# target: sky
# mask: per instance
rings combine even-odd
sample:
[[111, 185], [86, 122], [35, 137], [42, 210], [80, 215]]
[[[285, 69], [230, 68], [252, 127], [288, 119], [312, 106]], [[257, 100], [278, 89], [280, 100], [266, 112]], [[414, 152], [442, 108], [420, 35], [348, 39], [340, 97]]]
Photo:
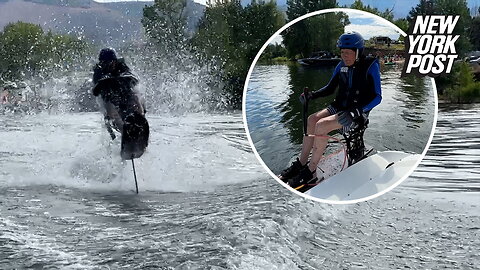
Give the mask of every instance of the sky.
[[[93, 1], [101, 3], [121, 2], [136, 2], [134, 1], [141, 2], [152, 2], [155, 0], [93, 0]], [[205, 5], [207, 0], [192, 0], [195, 2]]]
[[118, 2], [152, 2], [155, 0], [93, 0], [93, 1], [101, 3], [105, 3]]
[[[345, 31], [355, 31], [361, 34], [365, 40], [367, 40], [374, 36], [387, 36], [394, 40], [398, 40], [400, 33], [395, 30], [390, 24], [381, 19], [376, 16], [371, 15], [347, 12], [348, 17], [349, 15], [350, 24], [345, 27]], [[282, 41], [282, 37], [279, 35], [273, 39], [271, 43], [276, 44], [280, 44]]]
[[361, 14], [355, 13], [347, 13], [349, 16], [350, 24], [345, 27], [345, 31], [355, 31], [360, 33], [365, 39], [369, 39], [374, 36], [387, 36], [395, 40], [399, 39], [400, 33], [395, 30], [392, 26], [376, 16], [372, 15]]
[[[361, 0], [365, 5], [369, 5], [377, 8], [381, 11], [388, 9], [393, 9], [393, 11], [395, 18], [403, 18], [407, 16], [409, 11], [415, 6], [419, 3], [419, 0], [381, 0], [383, 1], [375, 0]], [[467, 0], [468, 6], [471, 8], [476, 8], [480, 7], [480, 0]], [[346, 5], [349, 6], [356, 0], [337, 0], [338, 4], [342, 6]], [[99, 2], [116, 2], [135, 1], [139, 1], [137, 0], [93, 0]], [[278, 5], [286, 5], [287, 0], [276, 0]], [[194, 0], [192, 1], [206, 5], [207, 0]], [[242, 4], [246, 4], [252, 1], [251, 0], [241, 0]], [[154, 0], [139, 0], [145, 2], [150, 2]]]
[[[96, 2], [103, 3], [120, 2], [133, 2], [137, 1], [138, 2], [152, 2], [155, 0], [93, 0]], [[206, 1], [208, 0], [192, 0], [195, 2], [200, 3], [204, 5], [206, 5]]]
[[[393, 39], [398, 39], [399, 33], [395, 32], [393, 28], [388, 26], [383, 22], [373, 17], [351, 13], [350, 18], [351, 24], [346, 27], [346, 30], [356, 31], [364, 34], [364, 38], [368, 39], [374, 35], [377, 36], [379, 35], [388, 36]], [[373, 0], [362, 0], [365, 5], [370, 5], [376, 7], [380, 10], [384, 10], [388, 8], [393, 8], [396, 15], [396, 17], [404, 17], [407, 15], [411, 8], [418, 4], [419, 0], [387, 0], [383, 1]], [[480, 7], [480, 0], [468, 0], [468, 5], [472, 8], [476, 7], [476, 8]], [[136, 1], [140, 1], [138, 0], [93, 0], [97, 2], [113, 2]], [[340, 5], [351, 5], [355, 0], [337, 0]], [[276, 0], [279, 5], [285, 5], [287, 0]], [[207, 0], [192, 0], [195, 2], [205, 4]], [[246, 3], [251, 0], [242, 0], [242, 3]], [[154, 0], [140, 0], [141, 1], [149, 2]]]

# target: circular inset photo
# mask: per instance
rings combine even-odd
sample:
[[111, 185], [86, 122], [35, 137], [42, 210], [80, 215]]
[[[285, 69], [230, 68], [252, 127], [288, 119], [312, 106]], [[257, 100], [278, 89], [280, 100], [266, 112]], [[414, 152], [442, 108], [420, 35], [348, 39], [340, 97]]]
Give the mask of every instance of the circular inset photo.
[[374, 198], [392, 189], [408, 177], [418, 165], [425, 154], [431, 141], [436, 122], [437, 100], [434, 80], [427, 77], [401, 76], [405, 57], [404, 32], [392, 23], [380, 17], [366, 12], [349, 9], [329, 9], [308, 14], [287, 24], [269, 39], [258, 54], [250, 70], [244, 92], [243, 111], [247, 135], [257, 157], [273, 177], [284, 186], [301, 195], [319, 201], [331, 203], [353, 203]]

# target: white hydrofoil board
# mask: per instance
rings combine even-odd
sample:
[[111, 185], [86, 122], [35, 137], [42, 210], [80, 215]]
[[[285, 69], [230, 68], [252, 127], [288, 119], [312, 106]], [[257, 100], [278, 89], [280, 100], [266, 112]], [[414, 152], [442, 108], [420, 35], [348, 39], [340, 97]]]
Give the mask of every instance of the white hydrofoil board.
[[[337, 168], [325, 172], [325, 180], [324, 180], [304, 194], [321, 199], [337, 201], [355, 200], [364, 198], [378, 193], [388, 188], [397, 182], [409, 172], [416, 163], [420, 160], [421, 156], [417, 154], [412, 154], [396, 151], [384, 151], [368, 157], [349, 167], [339, 172]], [[338, 161], [343, 159], [344, 155], [339, 155], [334, 163], [342, 164]], [[320, 175], [320, 169], [316, 171]], [[320, 168], [325, 165], [319, 164]], [[336, 173], [333, 177], [331, 173]]]

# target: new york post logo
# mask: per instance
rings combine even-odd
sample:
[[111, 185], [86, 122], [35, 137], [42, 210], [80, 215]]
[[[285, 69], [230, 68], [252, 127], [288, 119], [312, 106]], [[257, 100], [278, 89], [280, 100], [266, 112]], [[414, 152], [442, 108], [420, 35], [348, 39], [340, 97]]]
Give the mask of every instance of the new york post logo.
[[455, 48], [455, 43], [458, 39], [459, 35], [452, 36], [456, 24], [460, 16], [429, 15], [431, 16], [417, 16], [414, 24], [410, 26], [408, 33], [408, 38], [406, 42], [407, 58], [402, 72], [402, 76], [413, 73], [422, 76], [430, 76], [434, 77], [444, 73], [450, 73], [455, 59], [459, 57]]

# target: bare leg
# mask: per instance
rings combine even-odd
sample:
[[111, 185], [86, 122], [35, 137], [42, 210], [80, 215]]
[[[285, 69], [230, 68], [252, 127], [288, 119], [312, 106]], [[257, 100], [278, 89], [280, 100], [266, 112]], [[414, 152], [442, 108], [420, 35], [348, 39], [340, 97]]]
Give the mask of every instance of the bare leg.
[[[330, 114], [327, 109], [324, 109], [316, 113], [312, 114], [308, 117], [307, 128], [307, 133], [311, 135], [316, 133], [316, 126], [317, 122], [326, 117], [330, 116]], [[311, 152], [314, 145], [314, 137], [306, 136], [304, 136], [303, 139], [302, 149], [300, 157], [300, 161], [304, 166], [307, 162]]]
[[116, 107], [116, 106], [109, 102], [106, 102], [105, 105], [106, 114], [112, 121], [116, 128], [117, 128], [121, 133], [123, 129], [123, 122], [119, 114], [118, 115], [118, 110]]
[[[342, 127], [338, 122], [338, 115], [332, 115], [321, 119], [316, 123], [315, 130], [315, 135], [323, 136], [327, 136], [329, 132], [338, 129]], [[309, 164], [310, 171], [315, 171], [318, 164], [324, 152], [328, 142], [328, 138], [324, 137], [315, 137], [314, 140], [313, 150], [313, 154]]]

